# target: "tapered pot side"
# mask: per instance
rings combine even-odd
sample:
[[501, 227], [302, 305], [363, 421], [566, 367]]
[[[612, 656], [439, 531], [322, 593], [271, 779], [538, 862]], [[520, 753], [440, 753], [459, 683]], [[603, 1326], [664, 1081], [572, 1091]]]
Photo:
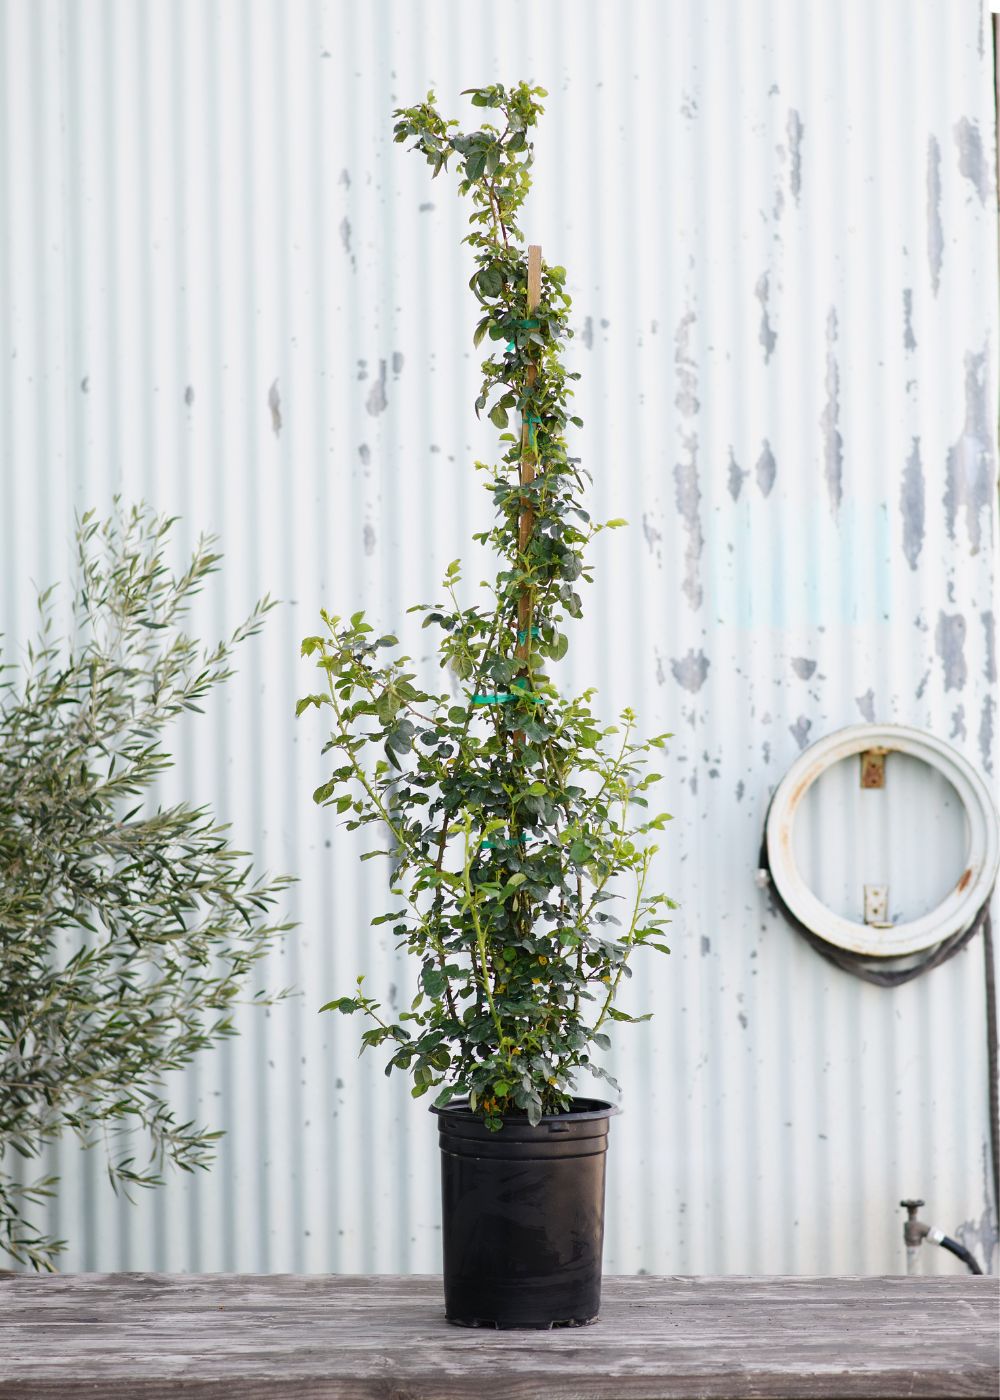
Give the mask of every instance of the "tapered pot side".
[[572, 1112], [544, 1117], [533, 1127], [524, 1119], [508, 1117], [499, 1131], [492, 1131], [461, 1101], [433, 1111], [437, 1117], [441, 1152], [443, 1261], [446, 1317], [456, 1325], [504, 1328], [543, 1328], [586, 1325], [597, 1320], [600, 1309], [604, 1223], [605, 1169], [610, 1119], [620, 1111], [615, 1106], [593, 1099], [574, 1099]]

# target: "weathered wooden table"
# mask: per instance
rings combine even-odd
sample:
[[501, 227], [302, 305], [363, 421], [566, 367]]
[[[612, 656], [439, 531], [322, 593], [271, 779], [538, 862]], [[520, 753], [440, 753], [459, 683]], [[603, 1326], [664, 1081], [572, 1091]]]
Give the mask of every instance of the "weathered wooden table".
[[214, 1276], [129, 1274], [0, 1279], [0, 1396], [31, 1400], [92, 1396], [105, 1400], [166, 1400], [181, 1397], [234, 1400], [456, 1400], [527, 1400], [659, 1400], [663, 1397], [790, 1397], [985, 1396], [998, 1395], [998, 1278], [613, 1278], [606, 1280], [601, 1322], [590, 1328], [541, 1332], [468, 1331], [445, 1324], [439, 1278], [323, 1276]]

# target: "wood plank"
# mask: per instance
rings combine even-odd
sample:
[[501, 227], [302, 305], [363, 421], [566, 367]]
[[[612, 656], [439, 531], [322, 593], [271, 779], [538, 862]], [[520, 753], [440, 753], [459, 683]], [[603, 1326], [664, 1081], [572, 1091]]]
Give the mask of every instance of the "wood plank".
[[91, 1394], [105, 1400], [168, 1400], [180, 1396], [204, 1400], [465, 1400], [666, 1400], [670, 1397], [805, 1397], [996, 1396], [1000, 1387], [997, 1330], [997, 1278], [616, 1278], [606, 1280], [601, 1322], [592, 1328], [532, 1333], [473, 1331], [450, 1327], [443, 1318], [440, 1278], [336, 1276], [214, 1276], [130, 1274], [0, 1279], [0, 1397], [35, 1400]]

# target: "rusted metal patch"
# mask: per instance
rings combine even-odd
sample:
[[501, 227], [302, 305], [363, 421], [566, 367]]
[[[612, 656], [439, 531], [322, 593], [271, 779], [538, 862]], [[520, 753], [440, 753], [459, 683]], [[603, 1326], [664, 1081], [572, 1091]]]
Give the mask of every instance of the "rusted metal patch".
[[882, 789], [885, 785], [885, 759], [890, 750], [883, 747], [875, 747], [861, 752], [861, 788], [866, 789]]

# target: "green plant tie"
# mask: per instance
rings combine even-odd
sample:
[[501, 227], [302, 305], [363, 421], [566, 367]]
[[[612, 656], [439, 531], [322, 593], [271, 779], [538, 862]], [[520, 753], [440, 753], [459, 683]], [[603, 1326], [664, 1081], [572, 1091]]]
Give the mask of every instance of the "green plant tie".
[[493, 694], [473, 694], [472, 699], [472, 705], [487, 705], [508, 703], [526, 699], [535, 704], [544, 704], [544, 697], [526, 693], [528, 689], [527, 681], [521, 680], [516, 680], [512, 683], [515, 693], [507, 692], [501, 692]]
[[[514, 324], [524, 329], [538, 329], [541, 323], [536, 319], [521, 319]], [[516, 341], [512, 339], [507, 342], [507, 353], [514, 353], [516, 349]]]
[[472, 704], [482, 706], [515, 702], [519, 700], [527, 699], [536, 704], [544, 704], [543, 697], [534, 695], [514, 694], [507, 692], [502, 692], [495, 694], [473, 695]]
[[523, 421], [529, 428], [529, 442], [533, 448], [536, 444], [536, 429], [534, 425], [540, 424], [542, 420], [540, 417], [528, 414], [523, 415]]
[[519, 833], [516, 837], [510, 838], [502, 838], [498, 841], [485, 840], [480, 843], [482, 849], [497, 850], [505, 850], [510, 844], [517, 843], [526, 843], [528, 839], [527, 833]]
[[[519, 629], [517, 633], [518, 643], [524, 643], [527, 639], [527, 633], [525, 630]], [[531, 636], [537, 638], [541, 636], [540, 628], [534, 624], [530, 630]]]

